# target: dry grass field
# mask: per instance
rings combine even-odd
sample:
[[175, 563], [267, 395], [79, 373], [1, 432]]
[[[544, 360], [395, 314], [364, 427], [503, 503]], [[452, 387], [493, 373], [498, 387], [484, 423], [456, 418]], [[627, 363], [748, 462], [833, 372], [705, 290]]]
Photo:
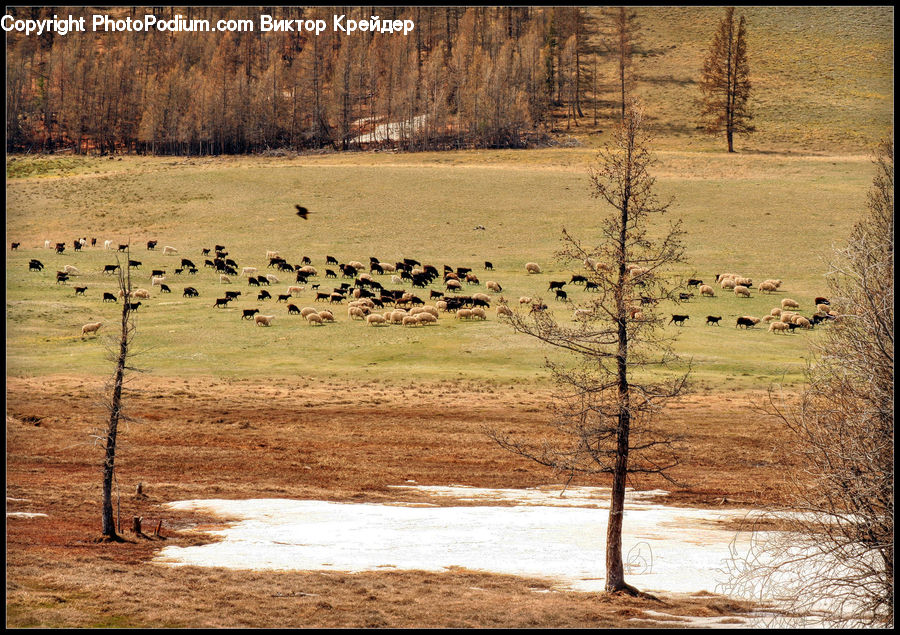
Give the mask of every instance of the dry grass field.
[[[447, 316], [431, 327], [373, 329], [348, 319], [345, 306], [336, 308], [336, 323], [314, 329], [279, 305], [259, 303], [245, 281], [223, 286], [209, 269], [170, 278], [171, 296], [155, 292], [138, 313], [135, 366], [124, 392], [128, 422], [121, 428], [116, 490], [124, 541], [99, 542], [102, 449], [95, 436], [104, 426], [104, 384], [113, 372], [106, 355], [119, 306], [99, 301], [115, 285], [101, 271], [116, 255], [101, 248], [104, 239], [131, 243], [140, 285], [149, 288], [149, 268], [176, 266], [182, 255], [202, 263], [201, 248], [224, 243], [238, 263], [265, 269], [264, 252], [276, 248], [293, 263], [308, 254], [322, 270], [326, 254], [349, 260], [418, 258], [429, 263], [473, 267], [482, 281], [499, 280], [507, 297], [544, 296], [564, 320], [573, 307], [549, 300], [548, 281], [568, 278], [573, 268], [554, 259], [562, 227], [585, 237], [597, 228], [598, 203], [589, 197], [587, 171], [609, 121], [567, 130], [562, 119], [557, 130], [580, 141], [577, 147], [425, 153], [332, 153], [243, 157], [6, 157], [6, 238], [23, 244], [6, 255], [7, 627], [440, 627], [563, 628], [687, 627], [715, 617], [742, 626], [753, 606], [707, 592], [648, 600], [569, 591], [547, 581], [457, 569], [442, 573], [416, 571], [268, 573], [150, 564], [161, 546], [205, 544], [223, 519], [168, 509], [165, 502], [197, 498], [283, 498], [354, 502], [424, 502], [424, 495], [392, 488], [403, 483], [518, 488], [564, 483], [566, 479], [500, 449], [484, 432], [490, 427], [538, 442], [548, 438], [550, 389], [544, 359], [551, 352], [516, 335], [491, 312], [485, 322], [460, 323]], [[674, 274], [706, 279], [724, 270], [785, 280], [784, 291], [743, 300], [723, 292], [659, 310], [692, 314], [685, 328], [667, 326], [677, 352], [692, 365], [691, 387], [653, 425], [681, 437], [674, 482], [635, 477], [630, 487], [668, 490], [667, 504], [711, 508], [760, 508], [781, 503], [794, 460], [785, 430], [758, 409], [771, 385], [782, 384], [788, 397], [799, 389], [816, 331], [780, 336], [734, 327], [737, 315], [763, 315], [787, 296], [809, 309], [812, 298], [825, 292], [826, 257], [847, 235], [863, 205], [872, 174], [868, 151], [893, 121], [893, 9], [882, 7], [748, 7], [750, 61], [759, 133], [736, 143], [738, 155], [723, 153], [724, 140], [700, 135], [693, 117], [697, 75], [722, 8], [640, 7], [643, 41], [637, 90], [657, 131], [655, 175], [661, 195], [675, 197], [671, 215], [684, 221], [688, 262]], [[45, 240], [70, 242], [78, 236], [99, 237], [98, 247], [58, 255], [42, 247]], [[269, 330], [240, 319], [241, 309], [256, 307], [279, 316]], [[54, 285], [54, 272], [69, 263], [83, 271], [68, 285]], [[244, 292], [230, 308], [211, 308], [225, 288]], [[80, 338], [82, 323], [105, 321], [97, 337]], [[542, 263], [544, 274], [529, 277], [522, 267], [530, 259]], [[292, 215], [295, 202], [313, 210], [307, 223]], [[723, 315], [722, 328], [704, 326], [706, 314]], [[295, 299], [299, 307], [314, 302], [309, 286]], [[196, 302], [181, 296], [189, 283], [201, 291]], [[134, 516], [143, 517], [143, 535], [128, 531]], [[31, 257], [48, 265], [43, 272], [27, 271]], [[162, 245], [178, 246], [178, 258], [162, 256]], [[161, 241], [156, 253], [143, 249], [149, 239]], [[73, 294], [75, 284], [89, 287], [84, 297]], [[600, 478], [577, 484], [609, 486]]]

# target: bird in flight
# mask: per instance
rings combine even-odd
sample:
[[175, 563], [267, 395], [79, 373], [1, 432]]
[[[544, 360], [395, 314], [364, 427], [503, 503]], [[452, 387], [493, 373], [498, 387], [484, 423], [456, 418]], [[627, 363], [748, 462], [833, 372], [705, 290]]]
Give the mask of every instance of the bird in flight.
[[309, 212], [308, 209], [296, 203], [295, 207], [297, 210], [297, 215], [306, 220], [308, 217]]

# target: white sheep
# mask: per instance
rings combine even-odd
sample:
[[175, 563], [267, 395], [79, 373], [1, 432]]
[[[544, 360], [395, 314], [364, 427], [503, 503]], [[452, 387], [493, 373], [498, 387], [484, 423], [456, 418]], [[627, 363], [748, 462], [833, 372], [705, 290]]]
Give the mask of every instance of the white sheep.
[[[49, 240], [45, 240], [44, 243], [44, 248], [49, 250], [51, 241]], [[111, 243], [111, 241], [107, 241], [107, 243]]]
[[348, 309], [348, 315], [351, 319], [355, 319], [364, 320], [366, 316], [364, 310], [357, 306], [349, 306]]
[[744, 286], [748, 287], [752, 285], [752, 279], [747, 278], [743, 277], [736, 277], [735, 281], [737, 285]]
[[762, 319], [763, 322], [768, 323], [774, 320], [778, 319], [777, 316], [769, 314], [769, 315], [764, 316]]
[[726, 289], [734, 289], [737, 285], [733, 278], [724, 278], [720, 283], [721, 288]]
[[322, 310], [317, 313], [324, 321], [331, 322], [335, 322], [334, 316], [331, 311], [326, 310]]
[[402, 326], [418, 326], [419, 322], [418, 317], [413, 315], [407, 315], [402, 318]]
[[64, 272], [68, 274], [74, 275], [78, 275], [81, 273], [80, 272], [75, 266], [71, 265], [65, 265], [63, 269]]
[[502, 287], [498, 283], [494, 281], [488, 281], [485, 283], [487, 289], [494, 292], [498, 293], [502, 291]]
[[132, 291], [132, 297], [136, 298], [149, 299], [150, 297], [150, 293], [148, 290], [141, 288]]
[[479, 307], [475, 307], [471, 309], [471, 318], [479, 318], [486, 321], [486, 313], [483, 308]]
[[324, 319], [317, 313], [312, 313], [304, 317], [310, 325], [324, 325]]
[[449, 279], [447, 280], [446, 281], [446, 286], [448, 290], [453, 289], [460, 290], [461, 288], [461, 283], [457, 280]]
[[278, 284], [279, 280], [275, 275], [271, 274], [268, 274], [264, 277], [272, 284]]
[[792, 323], [801, 327], [805, 329], [811, 329], [812, 327], [811, 323], [805, 316], [797, 315], [792, 319]]
[[267, 251], [266, 254], [266, 259], [271, 259], [280, 257], [278, 251]]
[[457, 310], [456, 314], [456, 318], [461, 320], [463, 319], [467, 319], [471, 318], [473, 310], [469, 309], [462, 308]]
[[300, 294], [306, 288], [303, 286], [289, 286], [287, 290], [288, 294], [292, 295], [295, 293]]
[[390, 263], [380, 262], [379, 265], [383, 271], [387, 273], [391, 273], [396, 271], [396, 266]]
[[439, 310], [440, 311], [447, 311], [448, 309], [448, 303], [443, 300], [439, 300], [435, 302], [435, 308]]
[[[111, 249], [113, 242], [112, 240], [105, 240], [104, 243], [104, 249], [107, 250]], [[49, 247], [49, 241], [44, 245], [48, 247]]]
[[736, 285], [734, 289], [735, 295], [739, 297], [747, 297], [747, 298], [751, 297], [749, 290], [746, 286], [740, 285]]
[[361, 262], [357, 261], [352, 261], [348, 263], [348, 266], [355, 268], [357, 271], [365, 269], [365, 267]]
[[93, 333], [97, 332], [102, 325], [102, 322], [97, 322], [93, 323], [90, 323], [83, 325], [81, 335], [82, 339], [87, 333]]
[[775, 307], [777, 308], [773, 308], [770, 312], [771, 315], [778, 317], [780, 317], [781, 313], [782, 313], [782, 309]]
[[505, 316], [509, 317], [513, 316], [513, 312], [508, 306], [504, 305], [499, 305], [496, 311], [498, 317]]
[[415, 316], [418, 321], [423, 325], [437, 323], [438, 318], [428, 312], [422, 312]]
[[312, 265], [307, 265], [296, 271], [311, 276], [317, 276], [317, 270]]
[[758, 286], [758, 290], [762, 293], [763, 292], [773, 292], [777, 290], [776, 284], [767, 281], [762, 283]]
[[151, 286], [159, 286], [163, 284], [166, 280], [166, 276], [163, 276], [159, 277], [152, 277], [151, 282]]
[[702, 297], [703, 296], [715, 297], [714, 289], [710, 286], [705, 284], [699, 287], [699, 291]]
[[780, 317], [780, 321], [786, 323], [790, 323], [796, 314], [795, 312], [783, 311]]
[[231, 283], [231, 280], [225, 274], [221, 274], [220, 273], [219, 278], [220, 283]]
[[255, 314], [254, 317], [255, 324], [258, 326], [264, 326], [269, 327], [272, 323], [276, 316], [274, 315], [265, 315]]
[[791, 308], [798, 308], [801, 306], [795, 300], [788, 298], [784, 298], [781, 302], [782, 309], [790, 307]]
[[769, 332], [784, 332], [788, 330], [788, 325], [783, 322], [777, 321], [770, 324], [769, 328]]
[[401, 284], [403, 283], [403, 279], [399, 276], [395, 275], [391, 275], [391, 283], [394, 284]]
[[830, 305], [826, 305], [826, 304], [821, 303], [816, 305], [817, 310], [826, 313], [831, 310]]
[[304, 307], [301, 311], [301, 315], [304, 319], [305, 318], [309, 315], [318, 313], [318, 309], [311, 307]]
[[240, 274], [241, 276], [248, 275], [246, 276], [251, 276], [256, 274], [258, 270], [256, 267], [243, 267], [241, 272]]
[[386, 320], [384, 316], [376, 313], [374, 313], [367, 316], [366, 319], [367, 324], [373, 326], [381, 325], [385, 324]]
[[164, 246], [163, 250], [163, 254], [166, 255], [174, 255], [178, 253], [178, 251], [176, 248], [169, 246]]
[[532, 304], [533, 300], [531, 297], [523, 296], [519, 298], [519, 303], [522, 304]]
[[390, 317], [389, 319], [391, 323], [398, 324], [402, 323], [403, 317], [407, 316], [407, 312], [401, 309], [396, 309], [390, 313]]
[[487, 295], [483, 293], [476, 293], [472, 295], [473, 300], [479, 300], [490, 303], [490, 297]]
[[536, 263], [530, 262], [525, 264], [525, 269], [527, 273], [532, 274], [539, 274], [542, 272], [540, 266]]

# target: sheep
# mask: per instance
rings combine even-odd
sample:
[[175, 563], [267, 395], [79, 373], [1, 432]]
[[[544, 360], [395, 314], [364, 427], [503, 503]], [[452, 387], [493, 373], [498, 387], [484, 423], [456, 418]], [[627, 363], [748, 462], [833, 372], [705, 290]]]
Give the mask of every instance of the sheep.
[[402, 323], [403, 318], [407, 316], [406, 310], [398, 309], [391, 312], [390, 313], [389, 321], [394, 324], [398, 324]]
[[502, 292], [502, 287], [497, 282], [493, 281], [486, 281], [486, 288], [489, 290], [497, 293]]
[[767, 315], [762, 318], [762, 322], [768, 323], [772, 321], [777, 319], [777, 317], [773, 315]]
[[758, 289], [761, 293], [763, 292], [767, 292], [771, 293], [777, 290], [777, 287], [773, 283], [769, 282], [764, 282], [759, 285]]
[[174, 255], [178, 253], [177, 249], [173, 247], [169, 246], [164, 246], [163, 250], [163, 254], [166, 255]]
[[149, 299], [150, 297], [150, 293], [148, 290], [141, 288], [132, 291], [132, 297], [136, 298]]
[[101, 322], [96, 322], [94, 323], [90, 323], [83, 325], [81, 335], [82, 339], [87, 333], [94, 333], [98, 331], [101, 327], [103, 323]]
[[525, 264], [525, 269], [528, 274], [538, 274], [542, 273], [540, 266], [537, 263], [531, 262]]
[[274, 315], [263, 315], [258, 314], [254, 315], [255, 326], [264, 326], [269, 327], [272, 323], [276, 316]]
[[63, 269], [63, 270], [66, 274], [75, 275], [80, 275], [80, 271], [75, 267], [72, 265], [65, 265]]
[[748, 288], [752, 286], [752, 279], [747, 278], [743, 277], [736, 277], [735, 281], [737, 285], [748, 287]]
[[317, 276], [317, 271], [314, 266], [308, 265], [297, 270], [298, 275], [302, 273], [308, 276]]
[[318, 312], [319, 317], [324, 321], [333, 322], [335, 321], [334, 316], [329, 310], [323, 310]]
[[418, 322], [424, 325], [436, 323], [439, 319], [432, 314], [427, 312], [423, 312], [416, 315]]
[[780, 317], [780, 321], [784, 323], [791, 323], [792, 319], [797, 314], [794, 312], [783, 311]]
[[161, 286], [166, 279], [165, 275], [161, 277], [153, 277], [151, 280], [151, 286]]
[[703, 285], [699, 286], [699, 291], [702, 297], [703, 296], [715, 297], [714, 289], [710, 285]]
[[357, 319], [362, 320], [366, 318], [364, 310], [359, 307], [353, 306], [348, 307], [348, 316], [352, 319]]
[[830, 305], [822, 303], [818, 303], [816, 306], [817, 310], [820, 311], [827, 313], [830, 309]]
[[395, 275], [391, 275], [391, 283], [394, 284], [401, 284], [403, 283], [403, 279], [399, 276]]
[[435, 303], [436, 310], [437, 309], [440, 311], [448, 311], [448, 304], [445, 300], [440, 300]]
[[386, 323], [386, 320], [384, 316], [376, 313], [373, 313], [365, 318], [368, 325], [373, 326], [382, 325]]
[[784, 298], [781, 302], [782, 309], [787, 308], [798, 308], [801, 306], [795, 300], [788, 298]]
[[479, 307], [474, 307], [471, 311], [471, 318], [479, 318], [486, 321], [486, 313], [483, 308]]
[[385, 272], [392, 273], [396, 271], [396, 267], [394, 264], [383, 262], [379, 262], [378, 264], [384, 273]]
[[475, 300], [479, 300], [490, 303], [490, 297], [487, 295], [483, 293], [476, 293], [472, 295], [472, 299]]
[[765, 282], [772, 284], [776, 287], [776, 289], [780, 287], [782, 283], [782, 280], [778, 279], [767, 279]]
[[311, 314], [317, 314], [318, 312], [319, 311], [315, 308], [311, 307], [304, 307], [301, 311], [301, 316], [304, 318]]
[[257, 273], [258, 269], [255, 267], [243, 267], [240, 274], [241, 276], [245, 275], [252, 276], [252, 275]]
[[[105, 240], [104, 245], [104, 249], [107, 250], [111, 249], [113, 242], [112, 240]], [[45, 247], [49, 247], [49, 241], [45, 241]]]
[[737, 285], [734, 289], [735, 295], [739, 297], [747, 297], [747, 298], [751, 297], [749, 290], [746, 286], [741, 285]]
[[231, 281], [229, 277], [224, 274], [220, 274], [219, 277], [219, 282], [222, 283], [231, 283]]
[[768, 331], [777, 333], [781, 332], [782, 333], [788, 330], [789, 326], [785, 323], [777, 321], [770, 324]]
[[287, 290], [288, 294], [292, 295], [295, 293], [300, 294], [306, 288], [303, 286], [289, 286]]
[[417, 316], [411, 315], [407, 315], [402, 318], [402, 326], [419, 326], [419, 321]]
[[498, 318], [502, 316], [506, 316], [510, 317], [513, 316], [513, 312], [508, 306], [504, 305], [497, 306], [497, 314]]
[[278, 251], [267, 251], [266, 254], [266, 259], [279, 258], [279, 254]]
[[773, 308], [770, 312], [771, 315], [778, 317], [780, 317], [782, 312], [782, 309], [775, 307], [777, 308]]
[[461, 320], [463, 319], [467, 319], [471, 318], [472, 314], [472, 310], [463, 308], [464, 309], [458, 309], [456, 313], [456, 318]]
[[519, 303], [522, 304], [531, 304], [533, 303], [533, 299], [531, 297], [523, 296], [519, 298]]
[[461, 285], [459, 281], [451, 279], [446, 280], [446, 287], [448, 291], [452, 290], [457, 291], [461, 290]]
[[277, 284], [279, 283], [279, 279], [275, 276], [271, 274], [266, 274], [265, 279], [271, 284]]
[[733, 278], [726, 278], [721, 281], [720, 285], [722, 289], [726, 289], [733, 290], [737, 285]]
[[806, 318], [802, 316], [798, 315], [792, 320], [792, 323], [805, 329], [812, 329], [812, 325], [810, 321]]

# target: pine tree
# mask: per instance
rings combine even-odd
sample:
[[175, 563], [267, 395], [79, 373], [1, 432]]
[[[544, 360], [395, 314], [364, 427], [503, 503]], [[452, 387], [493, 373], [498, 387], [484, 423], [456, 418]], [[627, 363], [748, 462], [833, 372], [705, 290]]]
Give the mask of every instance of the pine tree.
[[749, 122], [752, 118], [748, 106], [751, 90], [746, 48], [746, 21], [742, 15], [735, 25], [734, 7], [728, 7], [714, 39], [710, 52], [704, 64], [700, 86], [703, 94], [701, 118], [705, 124], [705, 130], [712, 135], [725, 131], [729, 152], [733, 152], [733, 134], [747, 134], [755, 131], [755, 127]]

